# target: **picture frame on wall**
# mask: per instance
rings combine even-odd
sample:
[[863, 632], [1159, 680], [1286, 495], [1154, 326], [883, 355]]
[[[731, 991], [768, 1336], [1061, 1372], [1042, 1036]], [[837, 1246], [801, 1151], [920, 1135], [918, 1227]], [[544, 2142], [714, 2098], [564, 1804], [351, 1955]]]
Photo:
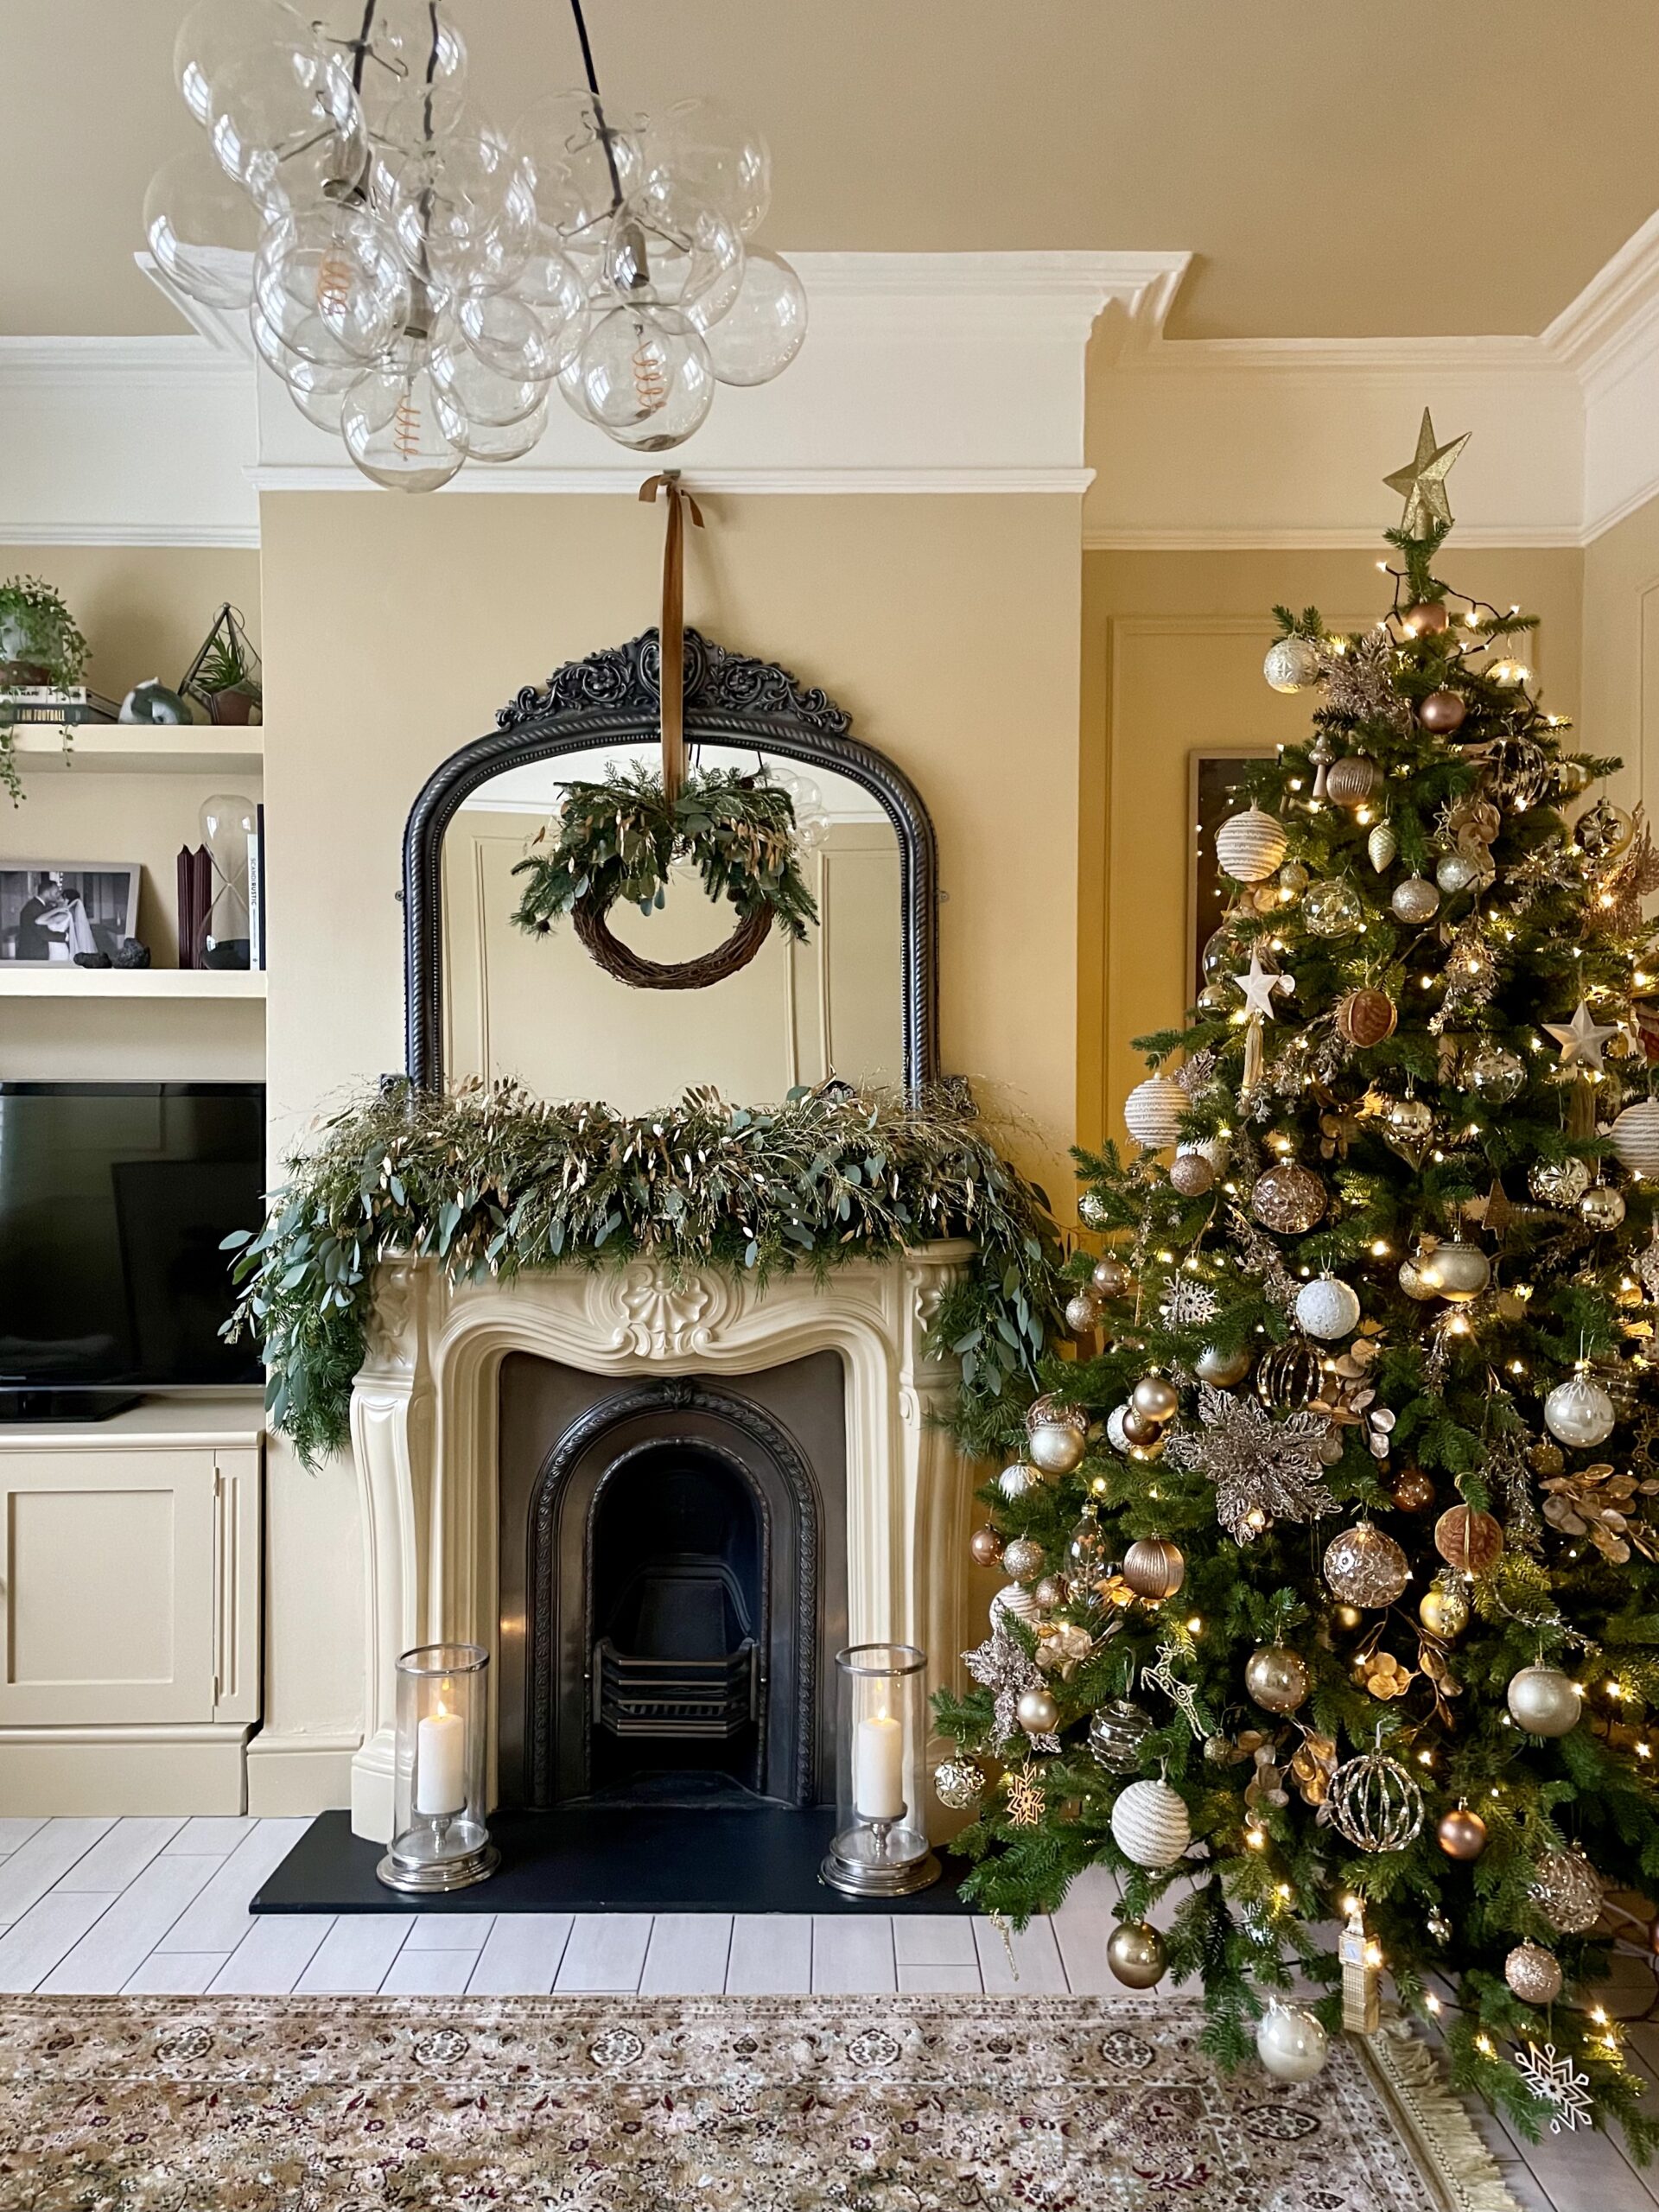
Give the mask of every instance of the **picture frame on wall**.
[[136, 936], [141, 870], [140, 862], [7, 860], [0, 862], [0, 962], [20, 964], [73, 964], [79, 954], [101, 956], [112, 960], [123, 940]]
[[1270, 743], [1230, 748], [1215, 748], [1189, 753], [1188, 820], [1192, 839], [1188, 857], [1187, 946], [1186, 972], [1189, 977], [1189, 1004], [1195, 1001], [1205, 983], [1202, 964], [1204, 948], [1219, 924], [1227, 905], [1226, 887], [1216, 859], [1215, 837], [1218, 826], [1243, 804], [1237, 794], [1238, 778], [1247, 763], [1274, 759], [1277, 748]]

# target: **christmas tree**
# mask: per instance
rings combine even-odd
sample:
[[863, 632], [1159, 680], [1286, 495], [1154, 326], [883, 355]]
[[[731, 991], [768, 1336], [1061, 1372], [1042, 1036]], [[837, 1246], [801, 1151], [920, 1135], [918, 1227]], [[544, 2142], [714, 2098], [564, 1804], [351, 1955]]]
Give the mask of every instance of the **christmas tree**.
[[1529, 618], [1464, 597], [1434, 573], [1451, 523], [1445, 476], [1462, 442], [1438, 448], [1427, 416], [1392, 548], [1393, 607], [1365, 636], [1331, 635], [1315, 611], [1281, 610], [1267, 679], [1311, 697], [1310, 739], [1249, 768], [1215, 843], [1230, 899], [1185, 1027], [1138, 1041], [1153, 1071], [1125, 1102], [1130, 1149], [1082, 1156], [1081, 1215], [1105, 1247], [1075, 1262], [1075, 1357], [1050, 1358], [1022, 1436], [975, 1440], [1007, 1454], [972, 1550], [1006, 1573], [966, 1698], [938, 1701], [956, 1751], [935, 1777], [944, 1802], [976, 1815], [961, 1838], [981, 1904], [1021, 1923], [1095, 1862], [1116, 1871], [1122, 1897], [1109, 1961], [1129, 1986], [1200, 1979], [1211, 2050], [1296, 2080], [1319, 2070], [1328, 2032], [1375, 2031], [1381, 1989], [1443, 2029], [1456, 2078], [1533, 2131], [1618, 2116], [1643, 2157], [1659, 2136], [1596, 1991], [1617, 1941], [1650, 1949], [1640, 1903], [1658, 1880], [1659, 1508], [1659, 1402], [1650, 1365], [1659, 1293], [1659, 1101], [1651, 1096], [1659, 950], [1642, 904], [1659, 877], [1647, 830], [1594, 788], [1618, 763], [1573, 752], [1520, 658]]

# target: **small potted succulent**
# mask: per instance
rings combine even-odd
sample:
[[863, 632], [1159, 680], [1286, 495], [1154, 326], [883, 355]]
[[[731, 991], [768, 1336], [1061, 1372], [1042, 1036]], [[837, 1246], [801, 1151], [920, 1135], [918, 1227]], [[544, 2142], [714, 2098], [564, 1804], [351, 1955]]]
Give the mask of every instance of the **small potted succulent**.
[[67, 690], [81, 684], [89, 652], [87, 643], [59, 593], [39, 578], [14, 575], [0, 584], [0, 690], [44, 688]]
[[227, 604], [221, 608], [208, 635], [180, 688], [184, 696], [197, 702], [214, 724], [245, 726], [262, 717], [262, 689], [259, 657], [249, 639], [238, 611]]

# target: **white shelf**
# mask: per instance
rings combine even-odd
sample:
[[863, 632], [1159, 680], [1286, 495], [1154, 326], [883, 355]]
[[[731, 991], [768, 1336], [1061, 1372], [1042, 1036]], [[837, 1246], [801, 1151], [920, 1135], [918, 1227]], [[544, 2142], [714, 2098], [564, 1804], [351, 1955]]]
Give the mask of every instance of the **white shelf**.
[[67, 963], [49, 963], [38, 964], [0, 963], [0, 998], [100, 999], [264, 1000], [267, 995], [268, 974], [264, 970], [79, 969]]
[[17, 725], [12, 732], [14, 754], [25, 772], [181, 772], [199, 775], [259, 777], [264, 770], [264, 734], [262, 727], [125, 725], [77, 724], [68, 730], [72, 753], [65, 759], [63, 726], [43, 724]]

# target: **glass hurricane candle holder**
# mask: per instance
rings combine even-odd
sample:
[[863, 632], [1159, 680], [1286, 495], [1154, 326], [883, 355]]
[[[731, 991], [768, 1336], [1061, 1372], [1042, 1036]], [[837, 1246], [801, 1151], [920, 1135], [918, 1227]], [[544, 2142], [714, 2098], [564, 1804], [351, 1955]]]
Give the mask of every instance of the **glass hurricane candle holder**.
[[820, 1873], [828, 1885], [851, 1895], [896, 1897], [925, 1888], [938, 1878], [940, 1868], [929, 1847], [918, 1811], [925, 1737], [925, 1652], [912, 1646], [877, 1643], [849, 1647], [837, 1654], [840, 1714], [836, 1830]]
[[488, 1837], [484, 1793], [488, 1653], [477, 1645], [456, 1643], [419, 1646], [397, 1659], [394, 1838], [376, 1871], [380, 1880], [398, 1891], [446, 1892], [475, 1884], [493, 1872], [499, 1859]]

